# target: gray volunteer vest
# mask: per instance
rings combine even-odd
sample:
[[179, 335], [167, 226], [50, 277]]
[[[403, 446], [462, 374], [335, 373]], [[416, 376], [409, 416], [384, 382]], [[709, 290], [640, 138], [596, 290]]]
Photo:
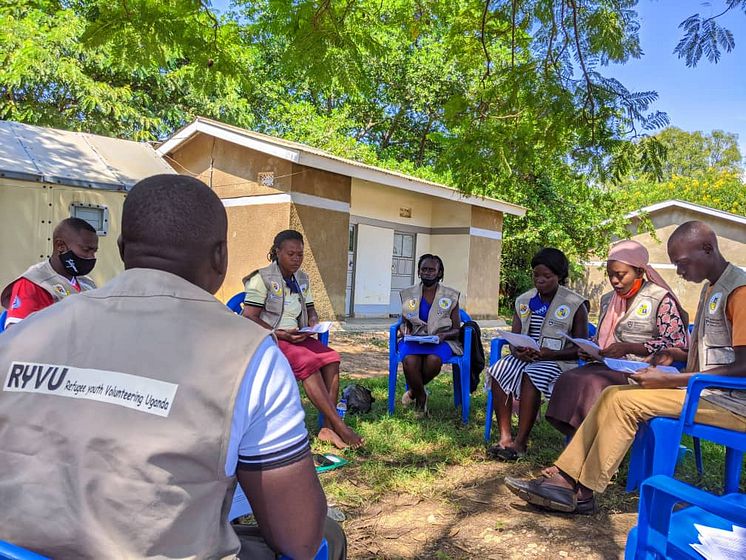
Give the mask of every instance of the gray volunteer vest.
[[[645, 280], [640, 290], [630, 302], [627, 311], [619, 320], [614, 331], [614, 336], [617, 342], [632, 343], [643, 343], [654, 338], [660, 337], [657, 321], [658, 309], [663, 299], [669, 292], [660, 286]], [[599, 325], [601, 325], [605, 317], [614, 293], [610, 292], [601, 297]], [[679, 309], [683, 320], [688, 326], [688, 316], [684, 310]], [[630, 355], [634, 359], [640, 360], [639, 356]]]
[[[280, 322], [285, 303], [285, 282], [278, 264], [274, 261], [268, 266], [254, 271], [242, 279], [245, 285], [254, 275], [259, 274], [265, 284], [267, 291], [264, 307], [260, 315], [260, 319], [275, 329]], [[309, 292], [309, 277], [299, 269], [294, 275], [300, 289], [301, 315], [297, 318], [300, 328], [308, 326], [308, 317], [306, 303], [306, 298]]]
[[732, 326], [726, 315], [726, 308], [729, 295], [736, 289], [746, 285], [746, 272], [729, 263], [727, 267], [707, 294], [710, 284], [706, 281], [702, 289], [690, 345], [687, 363], [687, 372], [704, 371], [735, 362], [735, 354], [732, 344]]
[[[18, 278], [9, 284], [4, 288], [0, 297], [0, 305], [7, 309], [11, 304], [10, 299], [13, 285], [21, 278], [25, 278], [30, 281], [39, 286], [49, 293], [55, 303], [70, 295], [73, 295], [78, 293], [70, 284], [67, 278], [57, 273], [52, 267], [48, 259], [32, 266]], [[81, 292], [91, 290], [97, 288], [92, 279], [86, 276], [76, 277]]]
[[[399, 292], [402, 302], [402, 317], [411, 323], [413, 328], [412, 335], [434, 335], [454, 328], [451, 318], [451, 313], [453, 309], [459, 302], [460, 293], [456, 290], [438, 283], [434, 299], [429, 313], [427, 322], [422, 321], [419, 315], [423, 284], [421, 282]], [[446, 342], [455, 355], [463, 355], [463, 347], [458, 340], [446, 340]]]
[[[560, 285], [547, 311], [541, 330], [539, 340], [539, 346], [548, 348], [552, 350], [559, 351], [572, 344], [562, 335], [571, 333], [575, 314], [581, 305], [585, 304], [587, 300], [582, 296], [564, 286]], [[515, 301], [515, 310], [521, 321], [521, 333], [527, 335], [529, 330], [531, 311], [529, 305], [530, 300], [537, 295], [538, 291], [534, 288], [518, 296]], [[577, 361], [555, 361], [563, 371], [577, 367]]]
[[[0, 536], [56, 560], [118, 558], [179, 559], [234, 558], [240, 545], [227, 519], [236, 479], [224, 473], [235, 398], [250, 359], [269, 332], [254, 323], [232, 313], [213, 296], [176, 275], [150, 269], [128, 269], [102, 288], [66, 299], [30, 321], [22, 322], [2, 335], [0, 343], [0, 461]], [[40, 520], [54, 519], [39, 530]]]

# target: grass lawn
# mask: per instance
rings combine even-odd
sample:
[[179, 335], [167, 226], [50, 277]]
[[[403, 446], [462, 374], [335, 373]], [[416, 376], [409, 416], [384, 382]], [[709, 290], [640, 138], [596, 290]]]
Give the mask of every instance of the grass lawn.
[[[356, 518], [378, 512], [378, 517], [394, 514], [404, 504], [421, 503], [434, 512], [450, 508], [467, 524], [471, 516], [476, 520], [483, 509], [495, 511], [507, 508], [507, 514], [490, 519], [488, 528], [498, 534], [511, 530], [515, 521], [510, 509], [525, 517], [537, 516], [535, 512], [522, 510], [522, 504], [505, 490], [502, 481], [505, 475], [533, 475], [541, 468], [552, 463], [564, 446], [564, 437], [543, 420], [535, 425], [528, 454], [515, 464], [496, 463], [486, 458], [483, 437], [485, 414], [485, 396], [481, 389], [472, 396], [471, 422], [466, 426], [461, 425], [457, 411], [453, 406], [450, 366], [429, 387], [431, 417], [419, 420], [398, 402], [403, 390], [403, 376], [399, 375], [396, 412], [392, 417], [387, 414], [387, 378], [382, 376], [362, 380], [342, 378], [342, 387], [351, 382], [360, 383], [371, 390], [375, 399], [372, 411], [364, 415], [347, 415], [348, 423], [366, 439], [364, 449], [339, 452], [323, 442], [313, 441], [314, 452], [330, 452], [342, 455], [352, 462], [347, 466], [320, 476], [329, 501], [347, 515], [346, 529], [351, 540], [351, 558], [468, 558], [483, 553], [463, 545], [449, 547], [450, 536], [438, 534], [432, 536], [438, 544], [410, 555], [379, 549], [375, 552], [365, 551], [380, 535], [372, 536], [356, 549], [354, 544], [371, 523], [356, 525]], [[627, 530], [634, 522], [637, 506], [637, 495], [624, 492], [627, 468], [626, 459], [614, 482], [599, 500], [601, 513], [580, 522], [592, 532], [595, 522], [605, 539], [614, 538], [616, 543], [612, 553], [607, 549], [585, 555], [567, 545], [569, 558], [599, 558], [616, 557], [620, 553]], [[701, 481], [697, 476], [692, 453], [687, 455], [679, 470], [679, 479], [716, 491], [721, 487], [724, 453], [723, 448], [702, 442], [706, 474]], [[572, 543], [574, 517], [541, 513], [550, 528], [558, 516], [562, 527], [570, 523], [566, 538]], [[317, 419], [315, 410], [305, 401], [309, 431], [314, 434]], [[486, 493], [470, 502], [462, 500], [464, 492], [481, 486]], [[434, 513], [421, 519], [403, 519], [401, 524], [422, 523], [427, 534], [427, 519], [432, 520]], [[621, 525], [612, 521], [617, 514], [626, 520]], [[548, 553], [534, 554], [530, 557], [557, 557]], [[524, 557], [510, 553], [507, 557]], [[582, 552], [586, 545], [577, 545]]]

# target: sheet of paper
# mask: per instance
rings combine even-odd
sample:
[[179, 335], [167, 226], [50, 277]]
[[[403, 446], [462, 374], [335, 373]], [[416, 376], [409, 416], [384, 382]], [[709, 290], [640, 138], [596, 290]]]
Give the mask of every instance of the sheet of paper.
[[[603, 359], [603, 361], [606, 366], [613, 370], [631, 374], [637, 371], [651, 366], [649, 363], [636, 361], [608, 358]], [[668, 373], [680, 373], [676, 368], [669, 366], [657, 366], [659, 370]]]
[[532, 338], [526, 335], [508, 332], [507, 331], [497, 330], [497, 335], [501, 338], [505, 339], [511, 345], [518, 348], [529, 348], [540, 352], [540, 348], [537, 342]]
[[695, 523], [694, 526], [698, 532], [699, 542], [690, 544], [691, 547], [699, 553], [707, 560], [734, 560], [746, 557], [746, 531], [741, 527], [734, 525], [732, 531], [700, 525]]
[[233, 520], [239, 517], [252, 514], [252, 510], [249, 504], [249, 501], [239, 485], [237, 483], [231, 508], [229, 514], [228, 519]]
[[409, 335], [405, 335], [403, 340], [406, 342], [414, 342], [422, 344], [439, 344], [439, 337], [436, 335], [425, 335], [421, 336]]
[[600, 353], [601, 348], [594, 342], [590, 340], [586, 339], [578, 338], [574, 338], [568, 335], [563, 333], [563, 336], [572, 342], [576, 345], [582, 350], [589, 355], [594, 359], [600, 361], [604, 361]]
[[312, 327], [305, 327], [298, 330], [302, 333], [307, 333], [320, 334], [328, 332], [332, 324], [332, 321], [323, 321], [318, 323]]

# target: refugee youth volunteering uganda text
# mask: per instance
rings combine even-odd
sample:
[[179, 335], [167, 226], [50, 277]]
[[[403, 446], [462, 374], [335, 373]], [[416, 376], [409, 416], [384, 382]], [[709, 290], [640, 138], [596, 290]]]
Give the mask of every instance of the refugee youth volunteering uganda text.
[[3, 387], [3, 391], [33, 393], [91, 400], [133, 409], [146, 413], [165, 417], [169, 415], [179, 385], [146, 377], [119, 372], [77, 367], [61, 364], [48, 364], [24, 362], [11, 362]]

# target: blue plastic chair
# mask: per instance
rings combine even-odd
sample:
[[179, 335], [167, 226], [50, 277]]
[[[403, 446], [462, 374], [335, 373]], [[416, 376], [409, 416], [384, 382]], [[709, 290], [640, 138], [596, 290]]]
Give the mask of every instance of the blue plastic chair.
[[[328, 544], [326, 540], [327, 539], [323, 539], [319, 549], [316, 554], [313, 560], [328, 560]], [[284, 555], [280, 556], [280, 560], [292, 560], [290, 557]]]
[[[233, 503], [228, 515], [228, 520], [233, 521], [240, 517], [251, 514], [251, 509], [247, 498], [240, 485], [237, 484], [234, 493]], [[328, 556], [328, 543], [324, 538], [314, 559], [317, 560], [327, 560]], [[284, 555], [279, 558], [287, 560], [291, 560], [290, 557]]]
[[[454, 404], [456, 408], [461, 407], [461, 419], [463, 424], [468, 424], [470, 409], [470, 395], [471, 348], [473, 343], [481, 343], [481, 341], [473, 341], [473, 328], [467, 327], [464, 332], [463, 356], [454, 356], [445, 363], [458, 365], [459, 375], [453, 370], [454, 398]], [[389, 346], [389, 363], [388, 414], [393, 415], [395, 406], [398, 365], [401, 361], [397, 337], [397, 333], [402, 323], [402, 318], [390, 327]], [[461, 324], [472, 320], [464, 310], [460, 309]]]
[[[489, 443], [491, 436], [491, 431], [493, 420], [493, 397], [490, 384], [486, 384], [486, 389], [487, 394], [486, 403], [484, 439], [485, 443]], [[508, 344], [506, 340], [501, 338], [492, 338], [491, 345], [489, 367], [492, 367], [502, 356], [502, 349]], [[596, 326], [589, 322], [589, 338], [596, 335]], [[578, 366], [585, 364], [582, 360], [578, 360]]]
[[5, 329], [5, 324], [7, 316], [7, 311], [3, 311], [0, 315], [0, 333], [2, 333]]
[[[698, 374], [689, 379], [685, 401], [679, 419], [655, 418], [640, 428], [633, 444], [626, 490], [632, 491], [646, 478], [659, 474], [670, 476], [674, 474], [680, 441], [684, 434], [700, 439], [705, 439], [726, 447], [724, 486], [725, 494], [738, 491], [744, 452], [746, 448], [746, 433], [698, 423], [694, 421], [702, 390], [706, 388], [713, 388], [746, 390], [746, 379], [742, 378]], [[701, 475], [701, 453], [700, 451], [698, 469]]]
[[49, 558], [28, 550], [4, 541], [0, 541], [0, 560], [50, 560]]
[[[716, 496], [683, 483], [667, 476], [658, 475], [647, 479], [641, 484], [639, 507], [638, 525], [629, 532], [625, 549], [625, 560], [641, 560], [665, 558], [682, 559], [699, 559], [703, 558], [689, 544], [698, 542], [698, 532], [694, 526], [695, 523], [720, 529], [731, 530], [733, 524], [746, 528], [746, 495], [733, 493], [722, 496]], [[692, 505], [673, 512], [673, 507], [682, 502]]]

